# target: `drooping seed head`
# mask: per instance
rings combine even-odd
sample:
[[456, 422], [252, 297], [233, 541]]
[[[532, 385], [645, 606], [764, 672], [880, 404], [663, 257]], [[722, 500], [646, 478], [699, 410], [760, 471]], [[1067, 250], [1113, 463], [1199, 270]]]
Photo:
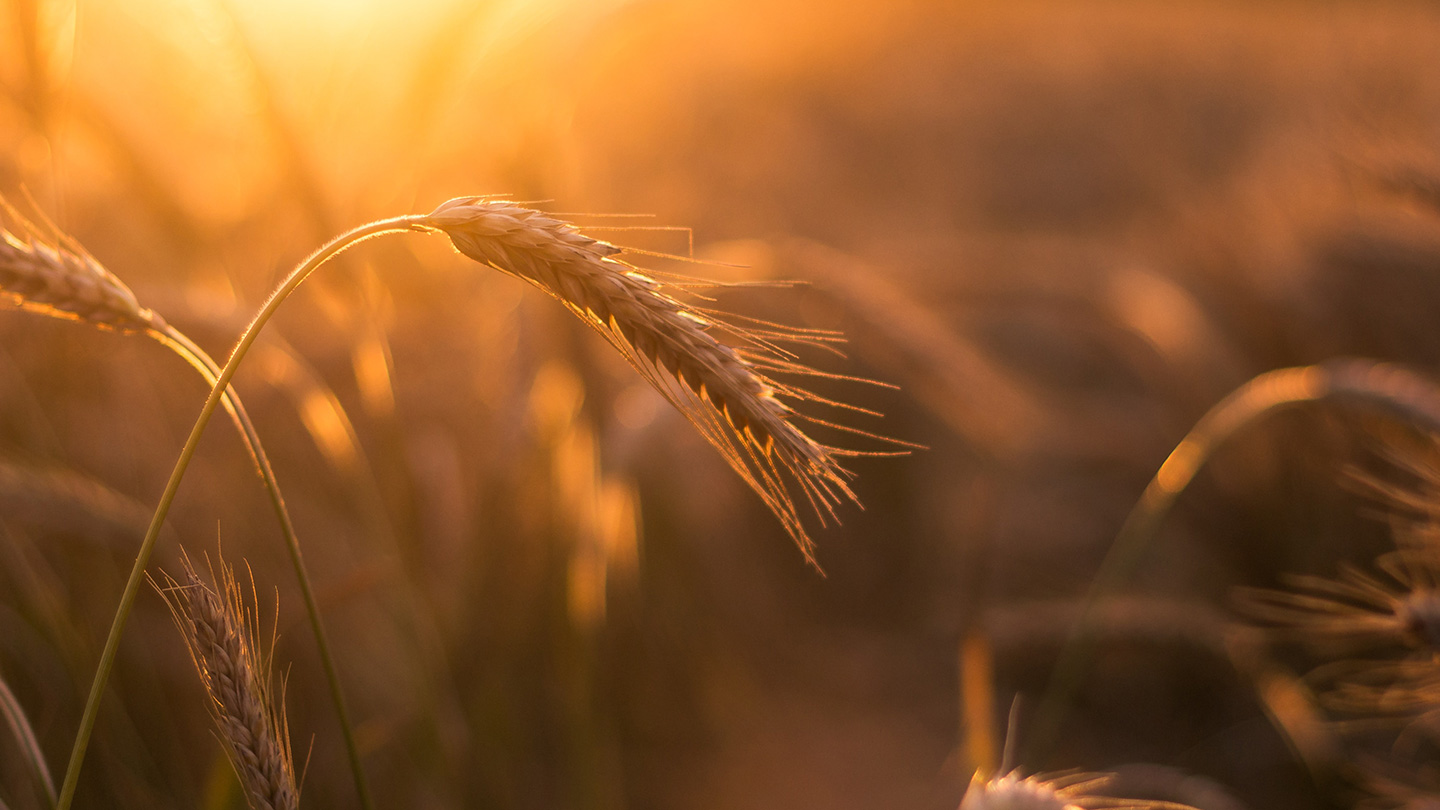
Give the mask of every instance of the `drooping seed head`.
[[[623, 249], [585, 235], [574, 226], [545, 213], [500, 200], [464, 196], [441, 204], [422, 224], [444, 232], [461, 254], [532, 283], [558, 300], [608, 340], [664, 396], [682, 412], [772, 510], [809, 559], [813, 545], [801, 521], [793, 485], [824, 522], [842, 500], [856, 501], [847, 481], [852, 476], [836, 460], [847, 452], [815, 442], [795, 424], [800, 417], [787, 402], [818, 399], [801, 388], [779, 383], [771, 374], [820, 376], [777, 345], [781, 343], [824, 343], [837, 341], [835, 334], [770, 325], [750, 330], [725, 321], [724, 315], [682, 303], [667, 287], [617, 257]], [[719, 341], [716, 331], [737, 337], [738, 348]]]
[[100, 327], [130, 332], [165, 330], [165, 321], [153, 311], [140, 305], [132, 291], [91, 256], [79, 249], [45, 240], [27, 223], [21, 222], [18, 234], [0, 226], [0, 294], [20, 308], [59, 317], [84, 321]]

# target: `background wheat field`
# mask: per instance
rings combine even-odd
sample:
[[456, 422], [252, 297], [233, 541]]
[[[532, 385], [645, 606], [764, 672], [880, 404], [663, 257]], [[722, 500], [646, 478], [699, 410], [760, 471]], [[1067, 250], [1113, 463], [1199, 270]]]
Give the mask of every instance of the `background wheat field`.
[[[168, 319], [221, 360], [278, 279], [329, 237], [369, 219], [428, 211], [456, 195], [493, 194], [563, 215], [597, 239], [703, 263], [638, 255], [641, 266], [738, 284], [714, 293], [727, 312], [847, 335], [844, 355], [805, 353], [825, 373], [815, 392], [885, 414], [846, 422], [927, 449], [848, 461], [863, 508], [841, 507], [839, 525], [812, 527], [820, 573], [692, 426], [589, 329], [530, 286], [462, 259], [439, 239], [388, 240], [352, 250], [285, 304], [235, 378], [284, 488], [323, 611], [379, 808], [953, 808], [1010, 736], [1020, 749], [1105, 551], [1152, 474], [1206, 410], [1258, 373], [1353, 355], [1435, 372], [1440, 354], [1440, 11], [1421, 3], [673, 0], [0, 0], [0, 193], [30, 214], [45, 214]], [[1115, 771], [1114, 791], [1212, 810], [1431, 806], [1436, 746], [1428, 721], [1336, 716], [1304, 652], [1261, 644], [1236, 602], [1235, 590], [1366, 565], [1395, 545], [1386, 509], [1355, 475], [1429, 439], [1411, 423], [1340, 404], [1301, 406], [1245, 426], [1216, 452], [1157, 533], [1135, 578], [1099, 608], [1096, 646], [1053, 742], [1019, 762], [1026, 772]], [[63, 773], [106, 631], [151, 512], [206, 393], [193, 371], [153, 343], [17, 310], [0, 311], [0, 677], [26, 715], [51, 772]], [[211, 426], [166, 524], [151, 571], [181, 572], [181, 550], [233, 564], [270, 637], [306, 808], [357, 807], [355, 791], [282, 539], [240, 440]], [[163, 598], [147, 589], [129, 622], [76, 798], [77, 808], [240, 808], [246, 805], [206, 709], [206, 695]], [[10, 726], [0, 726], [0, 807], [48, 806]]]

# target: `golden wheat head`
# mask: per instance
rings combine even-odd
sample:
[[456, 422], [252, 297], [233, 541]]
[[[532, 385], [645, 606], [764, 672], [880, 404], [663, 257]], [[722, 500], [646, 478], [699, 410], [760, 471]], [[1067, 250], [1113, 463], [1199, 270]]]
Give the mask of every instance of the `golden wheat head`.
[[68, 319], [84, 321], [100, 327], [129, 332], [164, 331], [166, 323], [158, 314], [140, 305], [132, 291], [73, 241], [60, 236], [50, 239], [1, 200], [0, 208], [10, 215], [8, 225], [0, 218], [0, 296], [22, 309]]
[[[801, 419], [843, 430], [847, 429], [798, 414], [787, 402], [816, 401], [847, 408], [776, 380], [772, 375], [825, 376], [800, 363], [781, 343], [825, 344], [839, 340], [835, 333], [791, 328], [757, 321], [743, 329], [722, 314], [681, 302], [672, 289], [619, 258], [622, 248], [584, 235], [574, 226], [545, 213], [502, 200], [466, 197], [447, 201], [425, 218], [423, 225], [445, 232], [459, 253], [528, 282], [553, 296], [611, 343], [649, 383], [686, 416], [769, 507], [812, 563], [812, 542], [802, 522], [796, 501], [807, 500], [823, 523], [842, 501], [858, 502], [847, 482], [852, 476], [836, 458], [857, 453], [823, 445], [809, 437], [795, 423]], [[736, 337], [738, 348], [719, 341], [716, 331]]]
[[1186, 806], [1164, 801], [1121, 799], [1099, 795], [1093, 791], [1105, 785], [1112, 778], [1106, 774], [1068, 773], [1047, 778], [1038, 776], [1021, 777], [1019, 772], [1012, 772], [987, 780], [976, 774], [958, 810], [1194, 810]]
[[221, 740], [252, 810], [294, 810], [298, 805], [298, 792], [283, 706], [274, 701], [267, 663], [257, 649], [255, 628], [232, 572], [221, 563], [218, 591], [201, 578], [185, 558], [183, 583], [165, 575], [166, 586], [159, 588], [177, 622], [208, 695]]

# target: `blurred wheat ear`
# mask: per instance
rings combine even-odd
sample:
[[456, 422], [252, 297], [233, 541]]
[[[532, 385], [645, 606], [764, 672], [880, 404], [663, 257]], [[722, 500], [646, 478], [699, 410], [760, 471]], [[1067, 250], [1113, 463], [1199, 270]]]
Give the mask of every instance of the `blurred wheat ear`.
[[1046, 778], [1038, 776], [1021, 777], [1019, 772], [1012, 772], [986, 781], [978, 775], [973, 779], [958, 810], [1078, 810], [1082, 808], [1105, 808], [1109, 810], [1194, 810], [1187, 806], [1165, 801], [1121, 799], [1098, 795], [1092, 791], [1104, 786], [1112, 777], [1108, 774], [1068, 773]]
[[1385, 643], [1409, 647], [1425, 658], [1440, 650], [1440, 556], [1433, 547], [1405, 548], [1377, 557], [1374, 565], [1384, 576], [1370, 574], [1349, 566], [1342, 569], [1338, 577], [1296, 576], [1286, 577], [1287, 590], [1241, 588], [1236, 590], [1237, 603], [1250, 617], [1271, 627], [1273, 631], [1286, 632], [1311, 643], [1333, 641], [1377, 646]]
[[16, 232], [0, 226], [0, 294], [20, 308], [52, 316], [84, 321], [100, 327], [129, 332], [165, 332], [166, 322], [152, 310], [141, 306], [129, 288], [82, 249], [61, 239], [47, 240], [37, 228], [0, 200]]
[[[575, 225], [504, 200], [464, 197], [446, 201], [420, 223], [443, 232], [463, 255], [531, 283], [558, 300], [613, 345], [646, 380], [677, 408], [768, 506], [813, 565], [813, 542], [803, 524], [798, 503], [807, 502], [822, 524], [837, 517], [835, 508], [844, 501], [860, 503], [847, 482], [854, 476], [837, 461], [842, 456], [874, 455], [820, 444], [796, 424], [802, 421], [908, 448], [906, 444], [798, 413], [787, 401], [817, 403], [874, 416], [878, 414], [822, 398], [802, 388], [779, 382], [775, 376], [830, 377], [803, 364], [786, 345], [827, 346], [842, 341], [838, 333], [753, 321], [742, 327], [730, 316], [678, 300], [675, 286], [662, 284], [617, 257], [624, 249], [583, 235]], [[720, 342], [715, 331], [735, 337], [739, 348]]]
[[165, 586], [152, 582], [170, 607], [210, 700], [210, 710], [250, 807], [254, 810], [292, 810], [298, 806], [298, 794], [282, 695], [277, 701], [267, 661], [258, 649], [256, 617], [246, 606], [233, 572], [221, 562], [216, 588], [202, 580], [186, 557], [183, 561], [183, 583], [165, 574]]

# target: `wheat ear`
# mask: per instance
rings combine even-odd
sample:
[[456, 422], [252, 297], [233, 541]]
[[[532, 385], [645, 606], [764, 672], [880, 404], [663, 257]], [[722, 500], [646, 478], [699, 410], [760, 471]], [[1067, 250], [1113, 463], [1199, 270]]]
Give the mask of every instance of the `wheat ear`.
[[976, 774], [958, 810], [1194, 810], [1188, 806], [1165, 801], [1112, 798], [1093, 792], [1111, 780], [1110, 774], [1069, 773], [1048, 777], [1035, 776], [1021, 777], [1018, 770], [987, 780]]
[[54, 244], [40, 238], [34, 230], [22, 225], [23, 235], [0, 228], [0, 294], [20, 308], [62, 318], [85, 321], [100, 327], [129, 332], [165, 331], [166, 322], [152, 310], [141, 306], [130, 289], [89, 255], [61, 244]]
[[166, 586], [155, 585], [170, 608], [210, 699], [209, 704], [221, 740], [252, 810], [294, 810], [298, 805], [298, 793], [283, 706], [275, 701], [267, 662], [257, 647], [254, 617], [248, 612], [232, 571], [222, 563], [216, 588], [201, 579], [187, 558], [183, 560], [184, 583], [165, 575]]
[[[638, 372], [695, 425], [702, 435], [771, 509], [812, 564], [813, 546], [796, 504], [807, 501], [822, 522], [835, 518], [835, 509], [842, 501], [859, 502], [847, 482], [852, 476], [836, 459], [856, 453], [820, 444], [801, 430], [796, 421], [804, 420], [860, 435], [870, 435], [799, 414], [786, 402], [812, 401], [860, 411], [781, 382], [773, 375], [826, 376], [802, 364], [783, 344], [825, 344], [839, 341], [836, 333], [759, 322], [741, 327], [720, 313], [682, 302], [670, 288], [619, 258], [623, 248], [585, 236], [573, 225], [536, 210], [501, 200], [462, 196], [444, 203], [421, 222], [446, 234], [459, 253], [535, 285], [561, 302], [613, 345]], [[716, 331], [737, 337], [738, 349], [716, 339]]]

